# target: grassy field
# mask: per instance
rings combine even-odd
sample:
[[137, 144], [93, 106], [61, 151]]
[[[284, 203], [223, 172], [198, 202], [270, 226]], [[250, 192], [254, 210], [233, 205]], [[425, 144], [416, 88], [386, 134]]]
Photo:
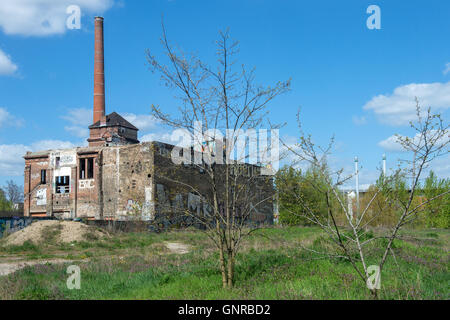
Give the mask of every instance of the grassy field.
[[[27, 267], [7, 276], [0, 277], [0, 299], [371, 299], [368, 291], [351, 267], [350, 263], [342, 259], [330, 259], [314, 253], [310, 249], [318, 251], [334, 249], [318, 228], [298, 227], [283, 228], [269, 228], [256, 231], [244, 244], [237, 258], [235, 288], [223, 291], [218, 265], [218, 256], [207, 237], [199, 231], [189, 230], [158, 234], [140, 233], [116, 234], [107, 240], [90, 239], [80, 243], [59, 245], [49, 241], [46, 246], [29, 243], [16, 247], [0, 247], [0, 261], [13, 258], [26, 260], [59, 258], [69, 262], [60, 264], [39, 264]], [[382, 287], [378, 296], [382, 299], [450, 299], [449, 247], [450, 230], [402, 231], [403, 240], [395, 241], [394, 246], [397, 262], [390, 256], [381, 278]], [[67, 274], [66, 269], [71, 263], [81, 267], [81, 290], [69, 290], [66, 286]], [[168, 241], [189, 245], [189, 253], [182, 254], [170, 251], [167, 246]], [[381, 253], [375, 240], [368, 261], [373, 263]]]

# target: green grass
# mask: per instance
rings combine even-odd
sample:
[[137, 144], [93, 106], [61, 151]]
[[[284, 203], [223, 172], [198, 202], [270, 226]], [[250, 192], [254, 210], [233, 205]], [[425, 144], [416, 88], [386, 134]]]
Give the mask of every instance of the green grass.
[[[371, 299], [370, 294], [364, 284], [357, 276], [349, 262], [343, 259], [324, 259], [308, 250], [332, 250], [333, 246], [317, 228], [288, 227], [262, 229], [246, 240], [237, 258], [235, 286], [232, 290], [222, 290], [217, 253], [205, 235], [195, 230], [157, 234], [136, 233], [115, 235], [106, 241], [88, 241], [77, 244], [43, 248], [39, 254], [51, 255], [66, 250], [65, 254], [72, 259], [88, 257], [89, 261], [68, 263], [64, 265], [37, 265], [25, 268], [15, 273], [0, 279], [0, 299]], [[381, 277], [382, 287], [379, 293], [380, 299], [449, 299], [450, 278], [448, 252], [449, 230], [425, 230], [421, 231], [406, 231], [402, 233], [404, 240], [395, 241], [395, 251], [398, 266], [390, 256]], [[81, 269], [81, 290], [68, 290], [66, 286], [67, 274], [66, 269], [69, 264], [78, 264]], [[164, 241], [178, 241], [192, 246], [191, 253], [181, 255], [168, 252], [164, 247]], [[371, 253], [368, 257], [368, 263], [375, 263], [381, 252], [378, 247], [384, 242], [376, 240], [371, 245]], [[34, 247], [24, 247], [13, 252], [24, 255], [33, 253]]]

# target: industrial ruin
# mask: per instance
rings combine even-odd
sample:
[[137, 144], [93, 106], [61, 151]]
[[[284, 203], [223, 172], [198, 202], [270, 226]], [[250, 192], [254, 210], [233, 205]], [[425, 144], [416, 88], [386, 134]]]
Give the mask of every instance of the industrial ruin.
[[[95, 17], [94, 102], [93, 109], [93, 123], [89, 128], [88, 146], [61, 150], [49, 150], [38, 152], [29, 152], [25, 155], [24, 186], [24, 215], [31, 217], [54, 217], [62, 219], [85, 218], [91, 220], [137, 220], [152, 221], [158, 215], [174, 212], [181, 207], [189, 210], [208, 211], [207, 205], [201, 201], [200, 197], [186, 190], [182, 190], [159, 178], [158, 174], [177, 175], [178, 179], [188, 181], [208, 193], [202, 172], [191, 166], [173, 164], [170, 158], [171, 150], [175, 146], [159, 142], [150, 142], [140, 143], [138, 139], [138, 129], [117, 113], [105, 114], [104, 42], [103, 35], [103, 17]], [[273, 200], [254, 205], [251, 221], [267, 224], [273, 223]], [[263, 176], [254, 180], [254, 190], [257, 199], [273, 198], [274, 190], [272, 177]], [[260, 168], [254, 165], [247, 165], [246, 174], [258, 176]]]

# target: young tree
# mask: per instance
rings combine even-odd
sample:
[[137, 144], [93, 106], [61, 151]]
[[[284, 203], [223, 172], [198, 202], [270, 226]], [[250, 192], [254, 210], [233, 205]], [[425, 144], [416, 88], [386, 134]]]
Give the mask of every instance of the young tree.
[[[257, 186], [272, 185], [272, 176], [261, 174], [264, 169], [261, 165], [247, 165], [257, 155], [246, 152], [239, 147], [241, 142], [256, 139], [255, 130], [263, 128], [268, 106], [272, 100], [290, 89], [290, 81], [279, 82], [272, 86], [265, 87], [255, 84], [254, 70], [249, 71], [243, 66], [236, 66], [235, 56], [238, 52], [238, 43], [231, 40], [228, 32], [220, 32], [217, 43], [217, 67], [211, 67], [193, 55], [187, 56], [169, 44], [163, 24], [163, 36], [161, 40], [169, 63], [164, 64], [148, 51], [147, 57], [151, 70], [160, 74], [163, 82], [170, 88], [175, 89], [181, 105], [177, 115], [164, 113], [158, 106], [152, 106], [152, 113], [161, 123], [182, 131], [194, 143], [188, 143], [183, 150], [176, 149], [172, 150], [172, 156], [183, 158], [184, 165], [190, 166], [193, 171], [203, 173], [203, 181], [194, 183], [195, 175], [189, 180], [182, 177], [172, 168], [157, 173], [157, 178], [192, 193], [197, 196], [208, 210], [182, 210], [184, 214], [190, 217], [204, 228], [206, 233], [218, 249], [223, 288], [233, 287], [235, 259], [243, 238], [255, 228], [248, 225], [251, 216], [255, 214], [264, 206], [272, 206], [273, 192], [261, 193]], [[268, 164], [264, 160], [267, 155], [268, 149], [260, 144], [257, 152], [262, 164]], [[272, 137], [272, 141], [278, 142], [278, 137]], [[191, 161], [199, 156], [201, 161]]]
[[[407, 166], [403, 171], [397, 170], [392, 176], [384, 177], [370, 199], [364, 207], [356, 206], [356, 212], [352, 213], [346, 204], [346, 200], [341, 190], [342, 185], [352, 177], [352, 175], [343, 175], [343, 169], [322, 176], [326, 182], [325, 186], [316, 185], [327, 204], [327, 218], [320, 217], [308, 204], [302, 197], [294, 193], [303, 208], [303, 212], [292, 212], [301, 215], [320, 226], [335, 244], [338, 251], [336, 254], [322, 253], [329, 257], [342, 257], [349, 261], [360, 278], [368, 287], [372, 295], [376, 298], [379, 281], [384, 266], [390, 253], [394, 256], [393, 245], [400, 229], [417, 218], [418, 211], [424, 206], [450, 193], [449, 188], [441, 190], [421, 203], [414, 202], [421, 175], [433, 159], [439, 156], [448, 154], [447, 146], [449, 142], [449, 126], [444, 124], [440, 115], [432, 114], [429, 108], [423, 116], [418, 102], [416, 99], [417, 122], [410, 124], [416, 133], [413, 138], [398, 136], [398, 141], [413, 158], [405, 162]], [[327, 148], [322, 148], [314, 144], [310, 135], [306, 136], [302, 131], [300, 121], [298, 120], [301, 135], [299, 143], [294, 147], [285, 146], [296, 156], [299, 161], [306, 161], [312, 166], [318, 169], [322, 168], [324, 159], [330, 156], [333, 144], [333, 138]], [[386, 213], [388, 208], [393, 208], [397, 211], [396, 220], [386, 233], [375, 237], [368, 236], [368, 228], [373, 220]], [[379, 257], [377, 265], [369, 266], [367, 258], [370, 246], [378, 246], [382, 253]], [[400, 177], [403, 173], [410, 178], [411, 184], [407, 193], [402, 192], [396, 184], [401, 182]], [[339, 212], [343, 212], [345, 217], [345, 224], [338, 225], [336, 218]], [[385, 200], [383, 204], [376, 209], [373, 205], [382, 194]], [[366, 218], [370, 208], [375, 211], [371, 218]], [[373, 271], [375, 271], [375, 286], [373, 282]]]

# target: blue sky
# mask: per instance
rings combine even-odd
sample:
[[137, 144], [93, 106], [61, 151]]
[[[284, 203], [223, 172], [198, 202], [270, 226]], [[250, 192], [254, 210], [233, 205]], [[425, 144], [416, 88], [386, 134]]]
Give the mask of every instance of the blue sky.
[[[414, 113], [414, 96], [418, 96], [423, 104], [442, 112], [448, 124], [450, 104], [450, 2], [445, 0], [409, 1], [392, 0], [388, 1], [265, 1], [257, 0], [223, 1], [55, 0], [0, 0], [0, 187], [8, 178], [23, 184], [23, 154], [28, 150], [68, 147], [84, 144], [91, 117], [93, 95], [94, 15], [105, 16], [106, 113], [114, 111], [124, 115], [141, 129], [141, 139], [166, 139], [165, 131], [149, 115], [150, 104], [157, 104], [167, 112], [177, 112], [177, 102], [170, 91], [161, 84], [158, 75], [151, 73], [146, 66], [145, 51], [148, 47], [157, 55], [163, 53], [160, 44], [162, 13], [170, 40], [189, 52], [195, 52], [204, 60], [213, 63], [218, 31], [229, 27], [233, 38], [241, 42], [239, 62], [256, 69], [257, 81], [267, 85], [292, 78], [292, 91], [274, 101], [270, 106], [272, 122], [287, 122], [280, 135], [291, 142], [298, 134], [295, 119], [297, 109], [301, 107], [304, 128], [323, 144], [334, 133], [337, 141], [333, 165], [352, 169], [354, 156], [358, 155], [363, 166], [360, 180], [364, 184], [374, 182], [383, 152], [388, 156], [388, 168], [395, 167], [397, 158], [408, 156], [401, 153], [391, 137], [396, 133], [409, 135], [408, 121]], [[79, 4], [82, 14], [80, 31], [65, 28], [67, 6]], [[369, 5], [378, 5], [381, 10], [381, 30], [369, 30], [365, 24], [369, 16], [365, 11]], [[450, 177], [450, 157], [436, 161], [435, 169], [442, 177]]]

